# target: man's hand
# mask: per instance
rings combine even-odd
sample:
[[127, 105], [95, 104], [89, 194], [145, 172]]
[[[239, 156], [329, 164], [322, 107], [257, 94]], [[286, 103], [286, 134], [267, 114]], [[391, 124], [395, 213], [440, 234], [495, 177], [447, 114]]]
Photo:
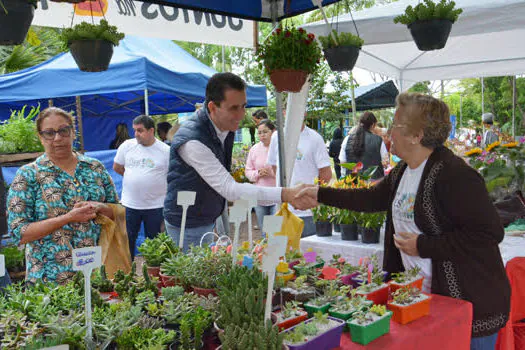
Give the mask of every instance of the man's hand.
[[419, 235], [414, 233], [404, 232], [400, 232], [394, 235], [394, 242], [396, 247], [400, 250], [406, 254], [410, 256], [419, 256], [419, 253], [417, 249], [417, 240]]
[[258, 170], [258, 176], [261, 177], [265, 177], [269, 175], [268, 169], [264, 168], [262, 168]]
[[304, 210], [313, 208], [319, 205], [318, 200], [318, 191], [319, 187], [315, 185], [309, 185], [302, 188], [296, 193], [291, 205], [300, 210]]

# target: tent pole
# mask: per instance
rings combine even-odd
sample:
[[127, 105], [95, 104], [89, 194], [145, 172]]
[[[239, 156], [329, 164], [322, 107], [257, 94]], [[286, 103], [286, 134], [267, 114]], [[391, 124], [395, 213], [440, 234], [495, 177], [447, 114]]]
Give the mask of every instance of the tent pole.
[[462, 94], [460, 94], [460, 129], [462, 126]]
[[[285, 160], [284, 137], [283, 117], [282, 104], [282, 100], [281, 93], [276, 91], [275, 97], [276, 99], [276, 123], [278, 134], [278, 143], [279, 165], [279, 178], [281, 187], [287, 187], [287, 183], [286, 164]], [[271, 1], [270, 4], [271, 13], [273, 28], [277, 25], [278, 21], [277, 17], [278, 13], [278, 7], [277, 1]]]
[[[485, 78], [481, 77], [481, 88], [482, 96], [481, 94], [482, 102], [482, 107], [481, 105], [482, 112], [482, 116], [484, 113], [484, 79]], [[482, 143], [484, 142], [483, 138], [485, 133], [485, 129], [484, 124], [482, 119]]]
[[76, 101], [77, 117], [77, 121], [79, 130], [80, 150], [83, 154], [85, 148], [84, 147], [83, 128], [82, 117], [81, 100], [80, 96], [76, 96]]
[[514, 74], [513, 78], [513, 82], [512, 87], [513, 87], [512, 104], [513, 108], [512, 115], [512, 132], [513, 142], [515, 138], [515, 117], [516, 99], [516, 77]]
[[352, 113], [354, 124], [355, 125], [357, 125], [358, 121], [357, 120], [356, 110], [355, 93], [355, 82], [352, 71], [350, 74], [351, 82], [351, 94], [352, 102], [351, 100]]
[[144, 97], [145, 111], [145, 115], [148, 115], [149, 117], [149, 96], [148, 89], [145, 89], [144, 92]]

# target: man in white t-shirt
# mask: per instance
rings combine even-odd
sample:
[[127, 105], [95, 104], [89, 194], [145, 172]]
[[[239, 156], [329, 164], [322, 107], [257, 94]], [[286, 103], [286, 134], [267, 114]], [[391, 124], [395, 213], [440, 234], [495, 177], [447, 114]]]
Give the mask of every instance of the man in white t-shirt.
[[[299, 139], [293, 171], [291, 175], [290, 187], [300, 184], [313, 184], [316, 177], [324, 182], [329, 183], [332, 177], [332, 171], [330, 165], [330, 158], [323, 139], [321, 135], [308, 127], [303, 123]], [[311, 210], [298, 210], [289, 204], [290, 210], [304, 221], [304, 227], [302, 237], [307, 237], [316, 233], [316, 230]], [[272, 136], [270, 144], [267, 163], [273, 167], [279, 183], [278, 154], [278, 144], [277, 131]]]
[[167, 176], [170, 147], [155, 138], [155, 124], [152, 118], [148, 116], [142, 115], [134, 119], [133, 126], [136, 138], [127, 140], [118, 148], [114, 161], [113, 169], [119, 174], [124, 176], [121, 204], [126, 208], [126, 223], [132, 260], [134, 257], [136, 242], [140, 227], [143, 221], [147, 238], [153, 238], [160, 232], [163, 219], [163, 209], [167, 188]]

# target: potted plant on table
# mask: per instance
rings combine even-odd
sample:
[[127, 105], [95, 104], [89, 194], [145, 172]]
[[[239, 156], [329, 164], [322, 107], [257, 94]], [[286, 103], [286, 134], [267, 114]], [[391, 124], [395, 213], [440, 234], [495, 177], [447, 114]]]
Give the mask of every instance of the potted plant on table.
[[266, 41], [259, 46], [257, 57], [259, 61], [264, 67], [277, 91], [299, 92], [306, 81], [308, 75], [315, 73], [318, 67], [321, 57], [321, 51], [315, 39], [314, 34], [309, 34], [302, 28], [297, 29], [293, 26], [289, 26], [282, 28], [278, 28], [268, 37]]
[[417, 288], [422, 291], [423, 280], [424, 278], [419, 274], [421, 271], [421, 267], [416, 266], [404, 272], [396, 273], [391, 274], [392, 280], [389, 282], [390, 286], [390, 290], [392, 294], [397, 290], [402, 288], [411, 287]]
[[411, 287], [406, 287], [397, 290], [392, 294], [393, 300], [388, 302], [388, 307], [393, 313], [392, 319], [401, 324], [407, 324], [430, 313], [430, 304], [431, 296], [422, 293], [420, 289]]
[[455, 9], [455, 1], [441, 0], [438, 4], [431, 0], [425, 0], [414, 7], [410, 5], [406, 8], [405, 13], [394, 18], [394, 23], [399, 23], [407, 25], [418, 48], [423, 51], [428, 51], [441, 49], [445, 46], [451, 30], [452, 24], [456, 22], [459, 16], [464, 11], [461, 9]]
[[217, 253], [213, 253], [210, 249], [204, 249], [202, 250], [194, 248], [191, 255], [192, 259], [191, 265], [187, 267], [186, 271], [188, 283], [192, 288], [196, 295], [206, 296], [211, 295], [217, 296], [216, 290], [218, 281], [220, 276], [231, 271], [231, 255], [223, 251], [218, 251]]
[[380, 229], [384, 222], [386, 217], [386, 212], [378, 212], [376, 213], [359, 213], [357, 221], [359, 228], [358, 228], [362, 243], [372, 244], [379, 243], [380, 239]]
[[[356, 313], [363, 310], [372, 307], [373, 302], [367, 299], [363, 296], [357, 295], [353, 290], [352, 298], [342, 298], [334, 302], [331, 306], [328, 313], [331, 316], [345, 321], [351, 318]], [[348, 325], [345, 325], [345, 330], [349, 330]]]
[[107, 300], [111, 297], [114, 291], [114, 286], [112, 281], [108, 279], [106, 274], [105, 265], [102, 265], [98, 271], [94, 272], [94, 276], [92, 279], [92, 284], [93, 288], [97, 289], [102, 297]]
[[384, 283], [385, 273], [378, 268], [377, 256], [373, 255], [372, 258], [371, 263], [361, 265], [360, 272], [357, 278], [359, 280], [360, 286], [356, 288], [357, 294], [361, 295], [374, 302], [374, 304], [381, 304], [386, 305], [389, 294], [389, 284]]
[[166, 287], [181, 285], [187, 288], [189, 288], [187, 277], [187, 270], [191, 268], [192, 264], [192, 258], [185, 254], [181, 253], [169, 258], [161, 264], [160, 272], [159, 274], [162, 284]]
[[347, 322], [350, 328], [350, 332], [352, 341], [360, 344], [365, 345], [385, 334], [389, 333], [390, 329], [390, 320], [392, 316], [392, 311], [387, 311], [385, 305], [373, 305], [370, 309], [357, 313], [350, 319]]
[[352, 211], [345, 209], [335, 209], [338, 211], [338, 215], [335, 216], [336, 222], [340, 224], [341, 230], [341, 240], [354, 241], [358, 240], [358, 229], [356, 213]]
[[148, 273], [152, 276], [159, 277], [161, 264], [172, 256], [177, 254], [179, 251], [171, 237], [164, 233], [160, 233], [153, 239], [148, 238], [137, 248], [144, 258], [148, 268]]
[[119, 42], [124, 38], [124, 34], [118, 31], [116, 26], [110, 26], [106, 20], [100, 20], [100, 24], [92, 24], [85, 22], [80, 23], [72, 28], [68, 28], [64, 29], [61, 36], [64, 42], [70, 50], [72, 55], [80, 70], [87, 72], [99, 72], [107, 70], [113, 54], [113, 46], [118, 46]]
[[222, 344], [218, 349], [225, 350], [244, 350], [248, 349], [269, 350], [278, 350], [283, 349], [284, 334], [279, 334], [279, 328], [269, 324], [265, 325], [264, 322], [251, 322], [240, 325], [232, 324], [226, 328], [224, 333], [218, 334]]
[[34, 12], [37, 6], [37, 0], [0, 0], [0, 45], [19, 45], [25, 40], [34, 16]]
[[[7, 246], [0, 249], [0, 254], [4, 255], [5, 263], [5, 267], [7, 270], [10, 278], [13, 283], [25, 280], [25, 254], [23, 250], [19, 250], [17, 246]], [[1, 183], [0, 186], [4, 186]]]
[[362, 46], [365, 42], [360, 37], [349, 32], [342, 32], [338, 33], [336, 30], [332, 30], [331, 34], [327, 36], [320, 36], [319, 39], [322, 45], [325, 57], [332, 71], [351, 71], [354, 67], [359, 55]]
[[302, 303], [314, 298], [316, 293], [315, 288], [307, 283], [307, 276], [303, 275], [297, 277], [294, 281], [290, 281], [286, 287], [281, 288], [281, 293], [282, 297], [285, 302], [290, 301], [296, 301]]
[[276, 324], [280, 330], [284, 330], [292, 327], [304, 321], [308, 318], [308, 314], [306, 311], [299, 307], [299, 303], [295, 301], [290, 301], [285, 303], [280, 312], [274, 314], [276, 318]]
[[284, 285], [295, 277], [295, 271], [289, 267], [289, 264], [283, 261], [280, 261], [276, 269], [276, 279], [281, 281], [281, 284]]
[[331, 317], [318, 311], [314, 317], [286, 331], [285, 332], [285, 339], [284, 343], [292, 350], [315, 350], [330, 349], [339, 347], [344, 325], [344, 321]]

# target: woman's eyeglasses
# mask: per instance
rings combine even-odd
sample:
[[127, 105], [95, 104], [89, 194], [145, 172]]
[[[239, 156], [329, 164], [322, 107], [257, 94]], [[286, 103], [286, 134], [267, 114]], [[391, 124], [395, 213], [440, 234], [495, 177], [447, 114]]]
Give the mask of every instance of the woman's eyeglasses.
[[56, 136], [56, 134], [58, 134], [62, 137], [69, 137], [71, 134], [72, 126], [67, 126], [59, 129], [58, 130], [48, 129], [39, 132], [39, 133], [44, 139], [49, 140], [54, 140]]

